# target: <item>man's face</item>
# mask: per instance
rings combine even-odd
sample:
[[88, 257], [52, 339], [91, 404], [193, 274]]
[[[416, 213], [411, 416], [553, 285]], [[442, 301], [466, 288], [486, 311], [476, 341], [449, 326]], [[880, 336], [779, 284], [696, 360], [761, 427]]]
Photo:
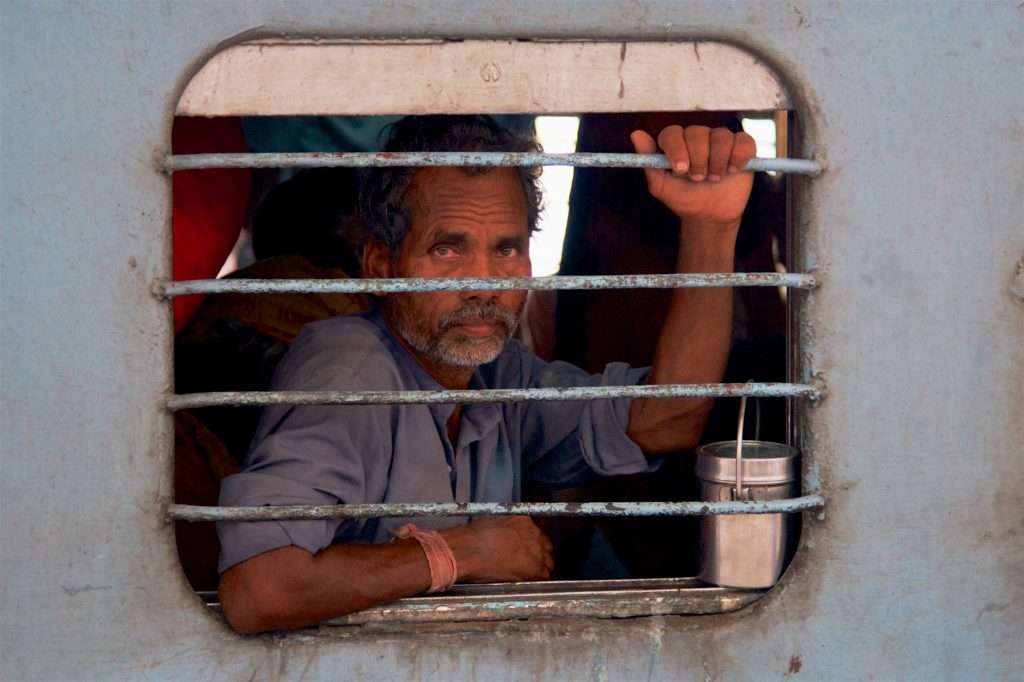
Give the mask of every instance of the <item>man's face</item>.
[[[390, 254], [390, 277], [522, 277], [532, 273], [528, 250], [529, 238], [525, 198], [515, 170], [503, 168], [471, 176], [456, 168], [431, 168], [417, 173], [410, 189], [413, 209], [411, 226], [397, 254]], [[387, 319], [412, 350], [430, 366], [472, 368], [495, 359], [514, 330], [526, 299], [523, 291], [496, 292], [448, 292], [388, 295], [384, 309]]]

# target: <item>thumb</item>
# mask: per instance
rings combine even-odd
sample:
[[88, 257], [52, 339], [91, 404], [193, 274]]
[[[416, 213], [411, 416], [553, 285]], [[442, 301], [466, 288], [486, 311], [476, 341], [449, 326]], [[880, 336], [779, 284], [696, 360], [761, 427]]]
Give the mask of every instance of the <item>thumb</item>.
[[[636, 130], [631, 133], [630, 138], [635, 150], [639, 154], [653, 154], [658, 153], [658, 149], [657, 144], [654, 138], [646, 132], [641, 130]], [[666, 172], [660, 169], [644, 168], [646, 178], [649, 191], [657, 198], [660, 194], [661, 188], [665, 180]]]

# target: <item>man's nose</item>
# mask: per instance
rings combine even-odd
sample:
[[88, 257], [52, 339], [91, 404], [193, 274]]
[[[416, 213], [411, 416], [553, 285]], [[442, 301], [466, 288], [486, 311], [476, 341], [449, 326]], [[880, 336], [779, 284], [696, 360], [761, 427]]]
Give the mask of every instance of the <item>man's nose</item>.
[[[460, 274], [464, 277], [485, 278], [501, 277], [503, 273], [500, 270], [495, 260], [486, 255], [478, 254], [467, 261], [465, 266]], [[461, 296], [464, 300], [473, 299], [482, 299], [486, 300], [496, 298], [499, 292], [493, 291], [462, 291]]]
[[478, 254], [467, 261], [466, 266], [463, 270], [463, 276], [468, 277], [477, 277], [481, 278], [500, 277], [502, 274], [495, 259], [486, 254]]

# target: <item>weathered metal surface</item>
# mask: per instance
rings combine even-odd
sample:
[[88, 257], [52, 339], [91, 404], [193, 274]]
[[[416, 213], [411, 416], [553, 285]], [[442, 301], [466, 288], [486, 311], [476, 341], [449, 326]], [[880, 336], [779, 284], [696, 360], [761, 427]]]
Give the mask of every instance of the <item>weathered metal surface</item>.
[[821, 495], [812, 494], [796, 498], [753, 502], [749, 501], [617, 502], [548, 503], [538, 502], [514, 503], [408, 503], [329, 505], [294, 505], [243, 507], [208, 507], [172, 504], [168, 508], [168, 517], [175, 520], [188, 521], [219, 521], [312, 520], [344, 518], [531, 515], [536, 516], [649, 517], [762, 514], [769, 513], [792, 513], [823, 508], [826, 503]]
[[1016, 265], [1014, 274], [1010, 284], [1010, 291], [1012, 295], [1019, 299], [1024, 300], [1024, 257], [1023, 255]]
[[[3, 100], [0, 265], [0, 460], [4, 523], [0, 525], [0, 677], [11, 680], [202, 679], [402, 679], [726, 680], [741, 679], [1017, 680], [1024, 665], [1024, 457], [1019, 456], [1024, 435], [1024, 310], [1008, 288], [1024, 246], [1022, 141], [1024, 12], [1015, 2], [890, 3], [882, 5], [796, 1], [589, 3], [458, 0], [410, 4], [257, 0], [216, 3], [32, 3], [0, 2], [0, 23], [10, 28], [0, 46]], [[830, 171], [815, 179], [792, 178], [796, 270], [821, 272], [821, 288], [789, 293], [799, 308], [798, 382], [825, 371], [830, 397], [812, 410], [799, 401], [805, 488], [828, 496], [827, 514], [804, 516], [801, 550], [780, 584], [750, 608], [718, 616], [534, 619], [480, 624], [329, 628], [286, 636], [238, 637], [213, 618], [182, 579], [165, 507], [171, 498], [173, 430], [163, 403], [172, 384], [170, 311], [149, 292], [152, 281], [170, 278], [169, 181], [162, 168], [178, 94], [210, 54], [256, 30], [260, 36], [494, 39], [719, 40], [745, 47], [779, 74], [796, 109], [795, 155], [822, 160]], [[524, 71], [519, 92], [558, 75]], [[460, 93], [449, 88], [432, 101], [456, 112]], [[590, 88], [580, 79], [566, 90]]]
[[[611, 168], [643, 168], [666, 169], [671, 168], [666, 156], [658, 154], [587, 153], [413, 152], [339, 153], [236, 153], [173, 155], [166, 157], [165, 168], [170, 171], [217, 168], [310, 168], [333, 167], [370, 167], [374, 166], [397, 167], [470, 166], [481, 167], [534, 166], [561, 166]], [[774, 171], [798, 174], [815, 175], [821, 172], [821, 165], [813, 160], [782, 158], [754, 158], [746, 165], [745, 170], [756, 172]]]
[[[327, 626], [475, 621], [493, 621], [519, 617], [542, 618], [625, 618], [666, 615], [700, 615], [726, 613], [740, 609], [758, 600], [763, 593], [757, 590], [739, 590], [710, 586], [695, 578], [669, 578], [665, 579], [629, 580], [561, 581], [526, 583], [505, 583], [482, 585], [458, 585], [444, 594], [403, 599], [325, 622]], [[198, 593], [211, 610], [222, 612], [215, 592]]]
[[577, 290], [718, 287], [731, 286], [770, 286], [808, 289], [817, 286], [817, 280], [813, 275], [789, 273], [680, 273], [674, 274], [634, 275], [554, 276], [531, 278], [468, 278], [319, 279], [220, 279], [159, 282], [155, 288], [156, 295], [164, 297], [198, 294], [233, 293], [261, 294], [300, 293], [334, 294], [339, 293], [388, 293], [444, 291]]
[[766, 62], [730, 44], [710, 42], [660, 41], [576, 42], [570, 46], [525, 40], [442, 42], [435, 36], [402, 41], [403, 50], [394, 50], [396, 40], [360, 41], [334, 36], [303, 37], [291, 35], [287, 41], [275, 36], [226, 47], [204, 64], [187, 84], [177, 103], [178, 114], [196, 116], [420, 113], [461, 107], [461, 111], [487, 113], [528, 111], [539, 113], [658, 111], [733, 109], [768, 111], [791, 108], [788, 94]]
[[175, 410], [226, 405], [270, 405], [289, 404], [322, 405], [410, 404], [430, 404], [520, 402], [529, 400], [550, 401], [565, 401], [622, 398], [666, 399], [696, 397], [796, 397], [819, 399], [822, 390], [812, 384], [762, 383], [728, 384], [711, 384], [676, 384], [576, 387], [554, 387], [519, 389], [475, 389], [424, 391], [276, 391], [220, 392], [181, 394], [168, 397], [167, 409]]

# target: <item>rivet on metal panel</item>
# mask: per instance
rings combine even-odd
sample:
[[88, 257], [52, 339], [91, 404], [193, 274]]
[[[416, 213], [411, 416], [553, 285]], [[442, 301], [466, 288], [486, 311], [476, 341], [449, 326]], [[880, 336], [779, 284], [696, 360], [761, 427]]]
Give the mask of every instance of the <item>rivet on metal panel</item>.
[[815, 391], [808, 395], [808, 400], [811, 406], [817, 406], [822, 401], [826, 399], [828, 395], [827, 385], [823, 373], [816, 372], [811, 375], [810, 385], [814, 387]]
[[494, 83], [500, 80], [502, 75], [502, 71], [498, 64], [492, 60], [483, 65], [480, 72], [482, 80], [487, 83]]
[[1024, 255], [1018, 261], [1010, 285], [1010, 293], [1019, 299], [1024, 300]]

